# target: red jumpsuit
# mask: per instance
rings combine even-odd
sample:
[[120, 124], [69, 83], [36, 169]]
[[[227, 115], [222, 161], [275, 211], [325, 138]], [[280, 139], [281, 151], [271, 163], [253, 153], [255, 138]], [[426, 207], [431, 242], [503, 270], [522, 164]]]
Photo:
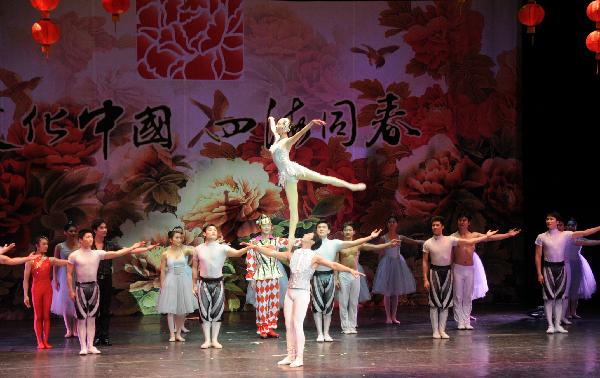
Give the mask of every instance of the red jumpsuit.
[[34, 313], [34, 328], [38, 344], [38, 348], [51, 348], [52, 346], [48, 343], [48, 339], [50, 328], [50, 311], [52, 300], [52, 291], [50, 275], [52, 265], [47, 257], [43, 261], [41, 256], [32, 261], [31, 270], [33, 281], [31, 290]]

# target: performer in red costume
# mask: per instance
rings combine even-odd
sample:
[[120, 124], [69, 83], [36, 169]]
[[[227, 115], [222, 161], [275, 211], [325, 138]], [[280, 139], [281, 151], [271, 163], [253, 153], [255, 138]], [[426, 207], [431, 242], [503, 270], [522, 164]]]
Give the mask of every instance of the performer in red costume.
[[35, 243], [36, 251], [32, 254], [37, 258], [26, 263], [25, 266], [23, 282], [24, 296], [24, 303], [26, 307], [31, 308], [30, 299], [28, 295], [29, 291], [29, 283], [30, 275], [34, 276], [31, 291], [33, 300], [34, 314], [34, 329], [36, 336], [38, 349], [49, 349], [53, 347], [48, 342], [50, 327], [50, 310], [52, 302], [52, 296], [51, 275], [52, 265], [66, 266], [68, 262], [64, 260], [46, 256], [48, 248], [48, 238], [41, 236], [36, 238]]

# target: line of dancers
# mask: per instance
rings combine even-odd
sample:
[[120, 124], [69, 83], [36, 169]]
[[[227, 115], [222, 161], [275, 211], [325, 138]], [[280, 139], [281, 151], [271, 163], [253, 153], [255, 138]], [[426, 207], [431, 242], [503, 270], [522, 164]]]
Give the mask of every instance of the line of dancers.
[[[432, 238], [417, 241], [397, 233], [397, 217], [389, 217], [382, 244], [367, 243], [380, 236], [382, 230], [375, 230], [368, 236], [354, 240], [354, 228], [350, 223], [344, 226], [344, 240], [329, 239], [330, 227], [326, 221], [317, 222], [315, 232], [305, 232], [298, 241], [295, 234], [298, 218], [298, 180], [308, 180], [358, 191], [367, 188], [363, 183], [354, 184], [315, 172], [289, 160], [290, 149], [313, 126], [326, 124], [320, 120], [313, 120], [293, 136], [288, 135], [292, 127], [290, 119], [282, 118], [276, 124], [271, 116], [268, 121], [275, 138], [270, 150], [279, 172], [279, 184], [285, 189], [290, 211], [289, 239], [272, 237], [270, 217], [264, 215], [257, 221], [262, 233], [238, 250], [218, 241], [218, 228], [211, 223], [203, 229], [204, 242], [195, 247], [183, 246], [183, 229], [173, 229], [168, 235], [170, 244], [161, 257], [160, 293], [157, 306], [158, 312], [167, 314], [170, 335], [169, 341], [186, 341], [181, 334], [186, 314], [199, 310], [205, 340], [201, 348], [223, 348], [218, 339], [224, 307], [225, 294], [222, 271], [226, 258], [246, 256], [248, 285], [254, 290], [257, 332], [260, 338], [279, 337], [276, 331], [280, 302], [280, 280], [285, 274], [277, 260], [289, 261], [291, 273], [283, 301], [288, 355], [277, 364], [298, 367], [303, 365], [304, 338], [303, 323], [310, 302], [317, 331], [317, 342], [331, 342], [330, 328], [335, 288], [340, 290], [340, 318], [343, 334], [355, 334], [360, 289], [359, 252], [384, 251], [374, 279], [373, 292], [383, 295], [387, 324], [399, 323], [396, 314], [399, 295], [416, 292], [416, 283], [400, 251], [402, 242], [423, 245], [423, 286], [427, 289], [433, 337], [447, 339], [446, 324], [449, 307], [453, 307], [459, 330], [471, 330], [471, 306], [477, 274], [474, 268], [480, 265], [474, 248], [477, 243], [500, 240], [517, 235], [521, 231], [513, 229], [503, 234], [491, 230], [484, 234], [469, 231], [470, 215], [461, 213], [458, 219], [458, 231], [450, 236], [443, 235], [444, 219], [434, 216], [431, 221]], [[110, 259], [132, 253], [142, 253], [154, 247], [140, 242], [123, 249], [106, 240], [106, 222], [98, 220], [88, 229], [78, 230], [72, 223], [65, 226], [66, 241], [56, 247], [54, 257], [47, 257], [48, 238], [36, 238], [36, 251], [27, 257], [11, 259], [3, 255], [15, 245], [0, 247], [0, 262], [10, 264], [25, 263], [24, 302], [28, 307], [33, 302], [38, 349], [52, 348], [48, 342], [49, 314], [52, 308], [63, 315], [68, 337], [78, 335], [81, 355], [101, 353], [95, 345], [109, 345], [110, 303], [113, 270]], [[581, 238], [600, 231], [600, 227], [576, 232], [576, 223], [571, 225], [572, 231], [557, 231], [557, 214], [549, 214], [546, 219], [548, 231], [536, 239], [536, 268], [543, 293], [549, 326], [547, 332], [567, 332], [560, 324], [566, 314], [564, 303], [575, 286], [586, 295], [591, 287], [585, 264], [574, 263], [581, 256], [577, 246], [598, 244]], [[56, 306], [52, 306], [51, 266], [55, 268]], [[33, 279], [31, 302], [28, 293], [30, 275]], [[187, 261], [192, 256], [191, 278]], [[580, 283], [567, 280], [578, 275]], [[569, 315], [576, 316], [575, 309]]]

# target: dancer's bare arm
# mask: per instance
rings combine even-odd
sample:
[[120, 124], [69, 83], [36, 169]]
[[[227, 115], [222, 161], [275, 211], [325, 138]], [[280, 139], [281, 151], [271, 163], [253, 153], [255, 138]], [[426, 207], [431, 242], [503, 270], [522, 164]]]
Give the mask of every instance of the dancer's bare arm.
[[69, 295], [70, 297], [74, 302], [75, 298], [75, 293], [73, 283], [73, 279], [74, 265], [70, 263], [67, 266], [67, 282], [69, 290]]
[[349, 248], [363, 244], [378, 237], [380, 234], [382, 230], [381, 229], [377, 229], [373, 231], [372, 232], [369, 236], [351, 241], [342, 241], [341, 245], [341, 249]]
[[578, 231], [574, 231], [572, 235], [572, 238], [575, 239], [588, 236], [597, 232], [600, 231], [600, 226], [595, 227], [584, 230]]
[[538, 279], [539, 283], [543, 285], [544, 281], [541, 268], [542, 266], [542, 246], [538, 245], [536, 245], [535, 252], [535, 262]]
[[[53, 272], [54, 282], [56, 290], [57, 292], [60, 288], [60, 283], [58, 277], [58, 266], [54, 264], [53, 268]], [[54, 257], [56, 258], [60, 258], [60, 244], [55, 245], [54, 253]]]
[[275, 122], [274, 117], [270, 116], [268, 119], [269, 126], [271, 131], [274, 136], [274, 143], [278, 143], [277, 142], [280, 138], [276, 130], [276, 126]]
[[289, 140], [285, 141], [288, 150], [303, 137], [303, 135], [307, 133], [310, 129], [312, 127], [316, 125], [317, 125], [321, 126], [326, 124], [323, 120], [315, 119], [311, 121], [306, 125], [298, 132], [292, 136], [287, 139]]
[[266, 256], [277, 258], [278, 260], [285, 261], [289, 261], [291, 258], [291, 253], [287, 250], [284, 252], [279, 252], [274, 249], [274, 246], [262, 246], [254, 244], [244, 242], [240, 244], [247, 246], [245, 247], [250, 248], [258, 251]]
[[398, 239], [394, 239], [390, 241], [385, 243], [379, 244], [374, 244], [366, 243], [358, 247], [361, 252], [369, 252], [373, 251], [377, 252], [390, 247], [399, 245], [400, 244], [400, 240]]
[[31, 306], [29, 296], [29, 282], [30, 278], [31, 266], [32, 263], [30, 261], [26, 263], [25, 264], [23, 282], [24, 302], [25, 306], [28, 308], [32, 307]]
[[351, 273], [355, 278], [366, 275], [339, 263], [330, 261], [326, 259], [319, 255], [315, 255], [312, 260], [312, 263], [318, 265], [322, 265], [330, 268], [336, 271], [345, 272]]

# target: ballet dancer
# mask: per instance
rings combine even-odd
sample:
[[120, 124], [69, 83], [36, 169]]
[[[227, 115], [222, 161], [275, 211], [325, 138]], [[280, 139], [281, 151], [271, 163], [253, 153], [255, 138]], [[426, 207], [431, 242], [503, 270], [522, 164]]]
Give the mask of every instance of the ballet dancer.
[[[317, 342], [332, 342], [333, 340], [329, 333], [333, 308], [333, 303], [335, 291], [335, 283], [333, 271], [326, 266], [321, 264], [317, 268], [311, 280], [312, 309], [317, 331]], [[351, 241], [344, 241], [337, 239], [328, 239], [331, 229], [327, 221], [319, 221], [316, 225], [316, 233], [322, 242], [316, 253], [325, 259], [334, 262], [339, 260], [338, 253], [341, 250], [361, 245], [379, 236], [382, 230], [374, 230], [370, 236]]]
[[162, 314], [167, 314], [168, 323], [170, 335], [169, 342], [180, 341], [185, 341], [181, 334], [185, 317], [188, 313], [194, 312], [198, 307], [192, 289], [192, 279], [186, 274], [187, 256], [193, 255], [194, 247], [183, 246], [183, 232], [177, 229], [168, 232], [168, 237], [171, 244], [161, 255], [160, 293], [157, 303], [157, 311]]
[[[568, 309], [566, 318], [573, 318], [578, 319], [582, 318], [577, 314], [578, 299], [589, 299], [596, 290], [596, 280], [587, 259], [581, 253], [582, 246], [596, 246], [600, 245], [600, 240], [591, 240], [582, 238], [576, 243], [570, 243], [568, 249], [568, 257], [570, 268], [570, 273], [571, 279], [569, 289], [569, 306], [562, 305]], [[577, 231], [577, 223], [575, 219], [571, 218], [567, 223], [566, 228], [569, 231]]]
[[[453, 281], [453, 307], [454, 317], [458, 324], [458, 330], [471, 330], [475, 328], [471, 325], [471, 316], [475, 274], [475, 244], [461, 244], [454, 247], [453, 252], [453, 263], [452, 267]], [[464, 239], [471, 239], [483, 236], [481, 233], [470, 231], [471, 215], [465, 212], [460, 212], [457, 219], [458, 231], [450, 235], [453, 237]], [[485, 242], [503, 240], [515, 236], [521, 232], [517, 229], [511, 229], [507, 233], [494, 235], [485, 240]]]
[[[48, 250], [49, 240], [44, 236], [40, 236], [35, 239], [34, 245], [36, 249], [33, 253], [35, 259], [26, 263], [25, 265], [23, 281], [24, 303], [28, 309], [33, 301], [34, 313], [34, 329], [37, 341], [37, 349], [51, 349], [52, 345], [48, 341], [50, 329], [50, 310], [52, 303], [51, 268], [54, 266], [65, 266], [69, 263], [65, 260], [46, 256]], [[30, 276], [34, 277], [31, 290], [32, 301], [30, 301], [29, 294], [29, 286]]]
[[[338, 301], [342, 333], [347, 334], [356, 334], [358, 305], [361, 286], [361, 281], [364, 276], [357, 278], [346, 272], [341, 272], [336, 274], [335, 283], [339, 291]], [[397, 239], [393, 239], [383, 244], [372, 244], [366, 243], [361, 245], [339, 250], [339, 263], [349, 268], [359, 271], [358, 264], [359, 253], [363, 251], [378, 251], [398, 245], [401, 242]], [[346, 223], [343, 227], [343, 233], [344, 241], [352, 241], [355, 234], [353, 223]]]
[[[285, 270], [279, 261], [273, 257], [266, 256], [253, 249], [249, 249], [246, 255], [246, 263], [247, 271], [246, 278], [248, 281], [248, 292], [254, 295], [251, 299], [256, 309], [256, 317], [257, 333], [259, 337], [265, 339], [269, 337], [276, 338], [280, 335], [274, 331], [277, 327], [280, 304], [280, 291], [287, 289], [287, 278]], [[256, 222], [260, 227], [262, 233], [251, 239], [250, 243], [266, 246], [272, 246], [276, 251], [287, 247], [288, 239], [285, 238], [275, 237], [271, 234], [272, 228], [272, 222], [269, 216], [262, 214]]]
[[422, 245], [425, 240], [416, 240], [397, 233], [398, 222], [396, 216], [390, 216], [387, 221], [387, 231], [383, 237], [384, 244], [397, 239], [399, 243], [385, 249], [383, 257], [380, 260], [375, 275], [373, 287], [373, 293], [384, 294], [384, 307], [386, 315], [386, 324], [400, 324], [396, 315], [399, 296], [416, 292], [416, 283], [413, 275], [404, 258], [401, 253], [401, 242], [416, 245]]
[[301, 248], [296, 250], [292, 253], [288, 250], [281, 252], [274, 251], [271, 246], [253, 245], [246, 243], [241, 243], [250, 246], [263, 254], [283, 260], [289, 261], [291, 274], [284, 304], [284, 313], [286, 329], [287, 356], [276, 364], [280, 365], [288, 365], [292, 367], [299, 367], [303, 365], [303, 356], [305, 340], [303, 325], [310, 299], [311, 286], [310, 281], [317, 266], [324, 266], [331, 270], [349, 273], [358, 278], [362, 273], [327, 259], [316, 252], [323, 240], [315, 236], [312, 231], [303, 235], [301, 239]]
[[488, 231], [486, 234], [476, 238], [466, 239], [443, 235], [444, 225], [444, 218], [436, 216], [431, 219], [431, 225], [433, 236], [423, 244], [423, 254], [422, 266], [424, 283], [424, 287], [429, 294], [430, 317], [433, 333], [433, 338], [440, 339], [449, 339], [449, 335], [445, 332], [448, 310], [453, 304], [453, 282], [451, 265], [452, 263], [452, 251], [454, 246], [461, 245], [471, 245], [485, 240], [496, 233], [498, 231]]
[[[72, 252], [68, 258], [67, 280], [71, 299], [74, 301], [78, 320], [77, 325], [81, 350], [80, 355], [101, 353], [93, 344], [96, 324], [96, 316], [99, 308], [100, 288], [96, 278], [100, 261], [116, 258], [127, 254], [144, 252], [155, 247], [151, 245], [141, 248], [146, 243], [142, 242], [136, 243], [130, 247], [124, 248], [117, 251], [108, 251], [91, 249], [94, 243], [94, 236], [91, 229], [83, 229], [78, 232], [80, 248]], [[75, 272], [76, 284], [72, 280]]]
[[[55, 314], [63, 317], [66, 330], [64, 338], [77, 337], [77, 321], [74, 304], [69, 295], [69, 291], [66, 274], [67, 270], [67, 266], [53, 266], [53, 276], [54, 288], [51, 312]], [[69, 221], [64, 225], [64, 232], [66, 239], [64, 242], [57, 244], [54, 250], [54, 257], [67, 261], [69, 255], [75, 250], [79, 248], [77, 232], [77, 227], [73, 222]]]
[[291, 250], [294, 243], [295, 233], [296, 227], [299, 220], [298, 209], [298, 195], [297, 184], [299, 180], [303, 180], [317, 182], [323, 184], [346, 188], [352, 191], [361, 191], [366, 189], [365, 183], [352, 184], [338, 178], [324, 175], [313, 171], [297, 163], [290, 160], [289, 155], [291, 148], [314, 126], [325, 126], [325, 121], [315, 119], [311, 121], [298, 132], [291, 136], [289, 136], [291, 128], [291, 121], [287, 118], [280, 118], [275, 125], [274, 117], [268, 117], [270, 129], [274, 136], [274, 141], [269, 149], [272, 155], [273, 160], [279, 171], [279, 185], [283, 187], [285, 191], [288, 203], [290, 215], [289, 224], [289, 234], [290, 243], [287, 248]]
[[24, 264], [37, 258], [31, 254], [30, 256], [11, 258], [3, 255], [7, 252], [11, 250], [15, 247], [15, 242], [10, 244], [6, 244], [0, 248], [0, 265], [17, 265]]
[[569, 294], [566, 292], [567, 280], [567, 273], [565, 270], [565, 250], [569, 243], [578, 239], [600, 231], [600, 226], [581, 231], [559, 231], [557, 227], [557, 221], [562, 218], [555, 212], [549, 212], [546, 217], [546, 221], [547, 231], [538, 235], [535, 241], [535, 262], [538, 279], [543, 288], [543, 295], [546, 318], [547, 318], [548, 326], [546, 333], [551, 334], [555, 332], [564, 333], [569, 332], [561, 326], [561, 322], [563, 315], [563, 300]]
[[247, 251], [248, 247], [237, 250], [224, 243], [222, 244], [218, 243], [218, 230], [215, 225], [210, 224], [204, 227], [203, 233], [205, 242], [197, 246], [194, 251], [192, 272], [193, 278], [193, 292], [198, 297], [200, 317], [202, 321], [202, 328], [205, 340], [201, 346], [202, 350], [211, 347], [219, 349], [223, 347], [218, 341], [218, 337], [221, 325], [221, 319], [225, 305], [225, 293], [222, 270], [227, 257], [240, 257]]
[[[190, 283], [192, 283], [192, 274], [191, 259], [188, 259], [186, 255], [186, 265], [184, 266], [184, 270], [186, 275], [189, 279]], [[181, 226], [176, 226], [171, 230], [173, 231], [177, 231], [181, 233], [182, 235], [182, 244], [185, 240], [185, 232], [183, 227]], [[185, 333], [189, 333], [190, 331], [191, 330], [187, 329], [185, 325], [186, 317], [184, 317], [183, 322], [181, 326], [181, 332]], [[193, 250], [193, 246], [185, 246], [184, 244], [184, 247], [189, 247]], [[196, 238], [191, 242], [194, 243], [196, 239]], [[169, 323], [169, 327], [171, 327], [171, 323]], [[195, 243], [194, 246], [196, 245]]]

